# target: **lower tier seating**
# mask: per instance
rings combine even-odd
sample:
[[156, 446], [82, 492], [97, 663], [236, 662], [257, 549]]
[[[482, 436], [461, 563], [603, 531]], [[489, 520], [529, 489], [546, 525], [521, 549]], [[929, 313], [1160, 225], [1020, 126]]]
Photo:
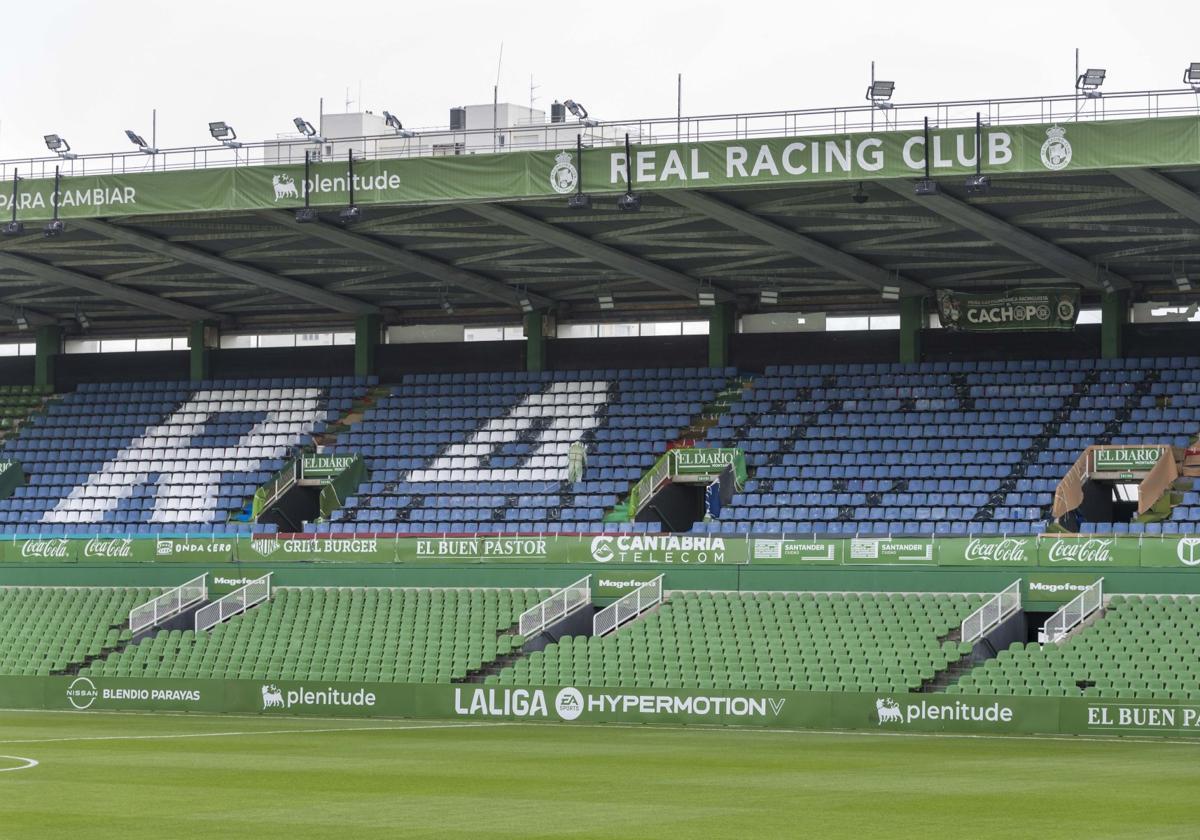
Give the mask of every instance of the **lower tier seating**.
[[96, 655], [131, 638], [127, 627], [128, 612], [134, 607], [157, 595], [160, 590], [144, 588], [32, 587], [0, 587], [0, 675], [46, 676]]
[[450, 682], [521, 645], [518, 637], [500, 634], [515, 623], [521, 612], [551, 593], [532, 589], [420, 589], [276, 588], [272, 600], [204, 634], [175, 630], [155, 636], [96, 663], [82, 673], [98, 676], [242, 679], [309, 679], [415, 683]]
[[1112, 596], [1103, 616], [1059, 645], [1016, 644], [962, 677], [947, 690], [955, 693], [1109, 697], [1116, 698], [1200, 699], [1200, 599], [1189, 596]]
[[943, 638], [983, 601], [981, 596], [854, 593], [781, 593], [759, 594], [689, 592], [672, 595], [659, 611], [604, 638], [567, 638], [504, 669], [493, 681], [502, 684], [568, 684], [592, 686], [641, 686], [690, 688], [840, 691], [869, 690], [904, 691], [914, 689], [971, 648]]

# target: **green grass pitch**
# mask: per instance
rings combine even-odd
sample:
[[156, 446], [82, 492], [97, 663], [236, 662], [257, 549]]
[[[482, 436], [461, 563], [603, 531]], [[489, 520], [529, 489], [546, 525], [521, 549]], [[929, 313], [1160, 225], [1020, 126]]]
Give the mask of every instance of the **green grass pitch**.
[[17, 712], [0, 714], [0, 838], [288, 838], [754, 838], [767, 837], [940, 838], [1196, 838], [1200, 833], [1200, 742], [898, 736], [710, 729], [204, 716]]

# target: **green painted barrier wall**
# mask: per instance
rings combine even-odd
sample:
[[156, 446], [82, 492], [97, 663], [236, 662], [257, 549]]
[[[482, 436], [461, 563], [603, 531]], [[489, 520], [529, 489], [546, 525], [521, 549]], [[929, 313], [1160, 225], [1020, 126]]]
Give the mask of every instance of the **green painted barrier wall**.
[[865, 729], [884, 732], [940, 732], [986, 734], [1035, 734], [1200, 736], [1200, 703], [1168, 701], [1125, 701], [1082, 698], [961, 695], [719, 691], [688, 691], [639, 687], [617, 688], [578, 687], [319, 683], [261, 680], [160, 680], [72, 677], [4, 677], [0, 679], [0, 707], [87, 711], [172, 711], [361, 717], [393, 717], [571, 723], [707, 724], [805, 729]]

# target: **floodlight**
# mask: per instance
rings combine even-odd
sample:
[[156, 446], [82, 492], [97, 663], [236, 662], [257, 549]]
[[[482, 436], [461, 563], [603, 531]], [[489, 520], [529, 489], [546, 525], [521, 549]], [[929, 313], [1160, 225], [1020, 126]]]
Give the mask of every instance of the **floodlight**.
[[29, 322], [23, 311], [18, 313], [15, 319], [16, 326], [20, 330], [27, 330], [29, 327]]
[[892, 301], [898, 300], [900, 295], [900, 290], [898, 286], [892, 285], [884, 285], [881, 289], [881, 296], [883, 300]]
[[14, 220], [5, 224], [0, 231], [5, 235], [11, 236], [14, 235], [20, 235], [24, 233], [24, 226], [22, 222]]
[[567, 202], [568, 208], [574, 210], [590, 210], [592, 205], [590, 196], [583, 193], [574, 193], [568, 197]]
[[443, 298], [441, 302], [441, 307], [445, 313], [449, 315], [453, 315], [455, 310], [452, 304], [447, 299]]
[[519, 304], [523, 312], [528, 314], [534, 312], [534, 306], [531, 300], [526, 295], [522, 295], [519, 300]]
[[869, 201], [870, 197], [865, 191], [861, 182], [860, 182], [854, 193], [852, 193], [851, 198], [854, 203], [860, 204], [864, 204]]
[[1182, 292], [1191, 291], [1192, 287], [1190, 280], [1185, 274], [1182, 274], [1174, 279], [1175, 284], [1178, 290]]
[[54, 219], [46, 224], [43, 230], [44, 236], [49, 237], [54, 237], [60, 235], [65, 232], [65, 225], [63, 221], [58, 219]]
[[586, 108], [581, 104], [572, 99], [566, 99], [563, 104], [571, 114], [579, 119], [581, 123], [588, 127], [594, 127], [598, 125], [597, 121], [589, 118], [589, 114]]
[[208, 124], [210, 135], [223, 145], [229, 148], [239, 148], [243, 145], [236, 140], [237, 136], [235, 130], [229, 125], [223, 121], [215, 121]]
[[309, 207], [303, 207], [296, 210], [295, 215], [295, 220], [299, 223], [309, 223], [316, 222], [319, 217], [316, 209]]
[[710, 289], [703, 289], [698, 294], [697, 301], [700, 306], [707, 307], [711, 307], [716, 305], [716, 300], [715, 293]]
[[90, 320], [86, 314], [77, 308], [76, 309], [75, 318], [81, 329], [86, 330], [90, 328], [91, 324]]
[[1090, 98], [1095, 98], [1101, 96], [1099, 89], [1105, 81], [1106, 73], [1106, 69], [1089, 68], [1077, 78], [1076, 89], [1082, 92], [1086, 96]]
[[641, 203], [640, 196], [632, 193], [626, 193], [619, 197], [617, 201], [617, 209], [622, 211], [635, 212], [641, 210]]
[[764, 305], [774, 305], [778, 303], [779, 297], [779, 293], [777, 289], [763, 289], [760, 294], [760, 303]]
[[384, 109], [383, 114], [385, 118], [385, 125], [395, 131], [397, 135], [403, 138], [410, 138], [414, 136], [414, 132], [410, 130], [405, 129], [399, 119], [388, 111]]
[[991, 183], [990, 176], [976, 173], [968, 176], [965, 183], [966, 191], [968, 195], [985, 195], [990, 192]]
[[71, 148], [68, 142], [63, 138], [56, 134], [48, 134], [44, 136], [44, 141], [48, 149], [56, 153], [60, 158], [72, 160], [76, 159], [77, 155], [71, 152]]
[[146, 154], [154, 155], [158, 153], [158, 149], [147, 144], [144, 138], [132, 130], [126, 129], [125, 134], [130, 141], [142, 152]]
[[1184, 72], [1183, 78], [1183, 82], [1191, 87], [1198, 92], [1200, 92], [1200, 62], [1192, 62]]
[[310, 141], [316, 143], [324, 143], [324, 138], [319, 135], [313, 125], [301, 117], [295, 117], [293, 123], [298, 132], [303, 135]]
[[602, 293], [597, 296], [597, 300], [600, 310], [611, 310], [615, 307], [614, 299], [611, 293]]
[[868, 87], [865, 98], [871, 102], [874, 107], [886, 109], [892, 107], [889, 101], [893, 95], [895, 87], [895, 81], [874, 80]]
[[914, 186], [914, 194], [917, 196], [928, 196], [937, 195], [939, 191], [937, 183], [929, 178], [924, 178], [917, 181]]
[[338, 215], [338, 219], [341, 224], [350, 224], [358, 221], [362, 215], [359, 207], [355, 205], [351, 205], [340, 210]]

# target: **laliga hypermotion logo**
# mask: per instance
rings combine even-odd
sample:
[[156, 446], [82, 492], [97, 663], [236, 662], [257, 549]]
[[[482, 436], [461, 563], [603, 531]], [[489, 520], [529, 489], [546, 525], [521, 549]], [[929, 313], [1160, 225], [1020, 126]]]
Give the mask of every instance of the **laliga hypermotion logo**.
[[576, 188], [578, 181], [578, 172], [568, 152], [561, 152], [555, 157], [556, 165], [550, 170], [550, 185], [555, 192], [561, 194], [571, 193]]

